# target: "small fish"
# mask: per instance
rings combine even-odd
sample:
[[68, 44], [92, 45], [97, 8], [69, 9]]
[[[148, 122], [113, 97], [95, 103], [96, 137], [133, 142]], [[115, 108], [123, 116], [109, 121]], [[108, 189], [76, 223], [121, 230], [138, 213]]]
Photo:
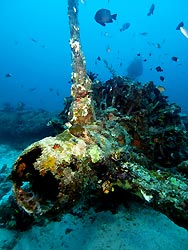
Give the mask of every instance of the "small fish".
[[130, 27], [130, 23], [128, 22], [126, 23], [124, 23], [121, 28], [120, 31], [121, 32], [129, 28]]
[[146, 59], [142, 60], [145, 62], [148, 60]]
[[97, 58], [98, 61], [101, 61], [101, 57], [99, 55]]
[[37, 39], [31, 38], [31, 41], [35, 43], [39, 42], [36, 40]]
[[141, 56], [140, 52], [139, 54], [138, 52], [137, 56]]
[[40, 45], [41, 48], [47, 48], [47, 46], [43, 44], [44, 45]]
[[160, 80], [163, 81], [165, 80], [164, 76], [160, 76]]
[[170, 58], [173, 59], [171, 60], [177, 62], [179, 60], [178, 57], [174, 56]]
[[156, 86], [156, 87], [160, 92], [164, 92], [165, 90], [166, 89], [162, 86]]
[[156, 49], [157, 48], [161, 48], [161, 46], [158, 42], [157, 44], [155, 44]]
[[114, 19], [115, 20], [116, 20], [117, 14], [113, 14], [112, 16], [110, 10], [106, 9], [101, 9], [97, 11], [94, 18], [96, 22], [102, 25], [103, 26], [105, 26], [107, 22], [108, 23], [112, 23]]
[[29, 88], [28, 91], [31, 92], [32, 92], [36, 90], [36, 88], [32, 87], [34, 88]]
[[141, 34], [139, 35], [145, 36], [149, 34], [146, 32], [142, 32], [138, 34]]
[[180, 30], [180, 27], [183, 27], [184, 25], [183, 21], [182, 23], [181, 21], [176, 28], [176, 30]]
[[8, 78], [12, 77], [12, 74], [8, 73], [4, 76]]
[[176, 30], [180, 30], [183, 35], [187, 38], [188, 38], [188, 29], [187, 31], [184, 27], [184, 23], [182, 22], [180, 22], [176, 28]]
[[155, 7], [155, 6], [156, 5], [152, 4], [147, 15], [148, 16], [149, 16], [153, 15]]
[[162, 72], [164, 70], [159, 66], [157, 66], [156, 69], [157, 72]]
[[160, 47], [161, 49], [161, 44], [159, 43], [147, 43], [153, 45], [154, 47], [159, 49]]

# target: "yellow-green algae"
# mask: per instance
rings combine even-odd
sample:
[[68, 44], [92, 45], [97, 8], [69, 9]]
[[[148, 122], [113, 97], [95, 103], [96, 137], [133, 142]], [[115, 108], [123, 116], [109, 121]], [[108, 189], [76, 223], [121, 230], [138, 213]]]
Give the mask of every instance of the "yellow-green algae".
[[93, 146], [91, 145], [90, 149], [88, 151], [89, 154], [93, 163], [99, 162], [101, 160], [103, 153], [103, 151], [98, 147], [100, 146], [94, 145]]

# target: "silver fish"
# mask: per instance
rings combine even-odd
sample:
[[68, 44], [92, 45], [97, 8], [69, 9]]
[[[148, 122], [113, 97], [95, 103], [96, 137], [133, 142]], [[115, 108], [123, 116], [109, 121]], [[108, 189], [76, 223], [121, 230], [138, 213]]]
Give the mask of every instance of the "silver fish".
[[184, 23], [182, 22], [180, 22], [176, 28], [176, 30], [180, 30], [183, 35], [187, 38], [188, 38], [188, 30], [184, 28]]

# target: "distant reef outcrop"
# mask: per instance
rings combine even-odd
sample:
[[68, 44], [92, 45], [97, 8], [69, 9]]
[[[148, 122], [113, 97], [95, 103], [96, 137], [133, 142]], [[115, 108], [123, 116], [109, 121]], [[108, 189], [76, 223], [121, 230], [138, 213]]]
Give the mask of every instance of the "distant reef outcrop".
[[27, 109], [24, 107], [20, 108], [16, 107], [6, 104], [0, 110], [0, 143], [4, 144], [8, 144], [18, 149], [22, 149], [26, 146], [35, 141], [47, 136], [54, 135], [54, 129], [48, 125], [48, 121], [52, 119], [55, 114], [42, 109]]

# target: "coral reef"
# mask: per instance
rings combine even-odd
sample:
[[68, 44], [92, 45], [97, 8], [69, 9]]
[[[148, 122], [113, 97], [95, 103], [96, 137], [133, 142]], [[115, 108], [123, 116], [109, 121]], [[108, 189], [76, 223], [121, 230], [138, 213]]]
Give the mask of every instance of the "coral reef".
[[[162, 95], [152, 82], [143, 85], [127, 78], [118, 76], [103, 84], [97, 80], [93, 83], [92, 88], [95, 107], [96, 121], [91, 124], [85, 125], [67, 123], [63, 126], [59, 126], [60, 134], [55, 137], [48, 137], [31, 145], [20, 156], [15, 163], [12, 175], [15, 196], [18, 203], [26, 212], [35, 216], [63, 211], [69, 211], [84, 195], [87, 200], [91, 194], [102, 192], [106, 194], [114, 191], [118, 187], [128, 190], [146, 201], [155, 208], [165, 213], [178, 224], [184, 225], [188, 218], [187, 209], [187, 198], [188, 182], [185, 176], [186, 162], [188, 154], [188, 134], [185, 128], [180, 115], [180, 108], [175, 104], [169, 104], [166, 96]], [[50, 123], [57, 126], [65, 121], [67, 107], [60, 114], [58, 124], [55, 120]]]
[[[95, 107], [96, 119], [101, 121], [112, 120], [121, 123], [131, 137], [132, 151], [137, 154], [142, 154], [145, 159], [146, 166], [150, 169], [155, 168], [163, 169], [168, 168], [172, 168], [176, 166], [181, 162], [187, 159], [188, 154], [187, 143], [187, 138], [186, 117], [182, 118], [181, 110], [179, 106], [174, 103], [169, 104], [167, 97], [160, 93], [160, 92], [152, 82], [149, 82], [143, 85], [141, 83], [133, 81], [126, 77], [118, 76], [109, 80], [103, 84], [96, 79], [93, 83], [92, 88]], [[56, 119], [51, 121], [51, 125], [55, 127], [60, 132], [62, 132], [67, 127], [62, 125], [68, 123], [67, 112], [70, 106], [69, 102], [66, 108], [59, 115]], [[138, 164], [143, 164], [143, 158]], [[121, 142], [121, 135], [119, 139]]]
[[93, 107], [92, 103], [91, 86], [92, 82], [88, 75], [87, 75], [85, 63], [85, 59], [81, 49], [80, 38], [79, 26], [78, 19], [78, 0], [68, 0], [68, 12], [70, 32], [70, 45], [72, 53], [72, 65], [73, 69], [72, 76], [72, 82], [73, 82], [71, 90], [71, 95], [74, 101], [72, 103], [71, 107], [69, 111], [69, 116], [72, 123], [85, 124], [89, 124], [87, 123], [92, 122], [95, 120], [95, 116]]
[[47, 126], [48, 122], [51, 120], [52, 116], [56, 117], [57, 113], [51, 113], [47, 111], [43, 110], [34, 110], [25, 108], [21, 109], [17, 109], [17, 108], [10, 105], [6, 104], [6, 106], [0, 110], [0, 143], [7, 144], [19, 149], [23, 149], [34, 141], [39, 140], [47, 136], [56, 134], [53, 129], [49, 126]]

